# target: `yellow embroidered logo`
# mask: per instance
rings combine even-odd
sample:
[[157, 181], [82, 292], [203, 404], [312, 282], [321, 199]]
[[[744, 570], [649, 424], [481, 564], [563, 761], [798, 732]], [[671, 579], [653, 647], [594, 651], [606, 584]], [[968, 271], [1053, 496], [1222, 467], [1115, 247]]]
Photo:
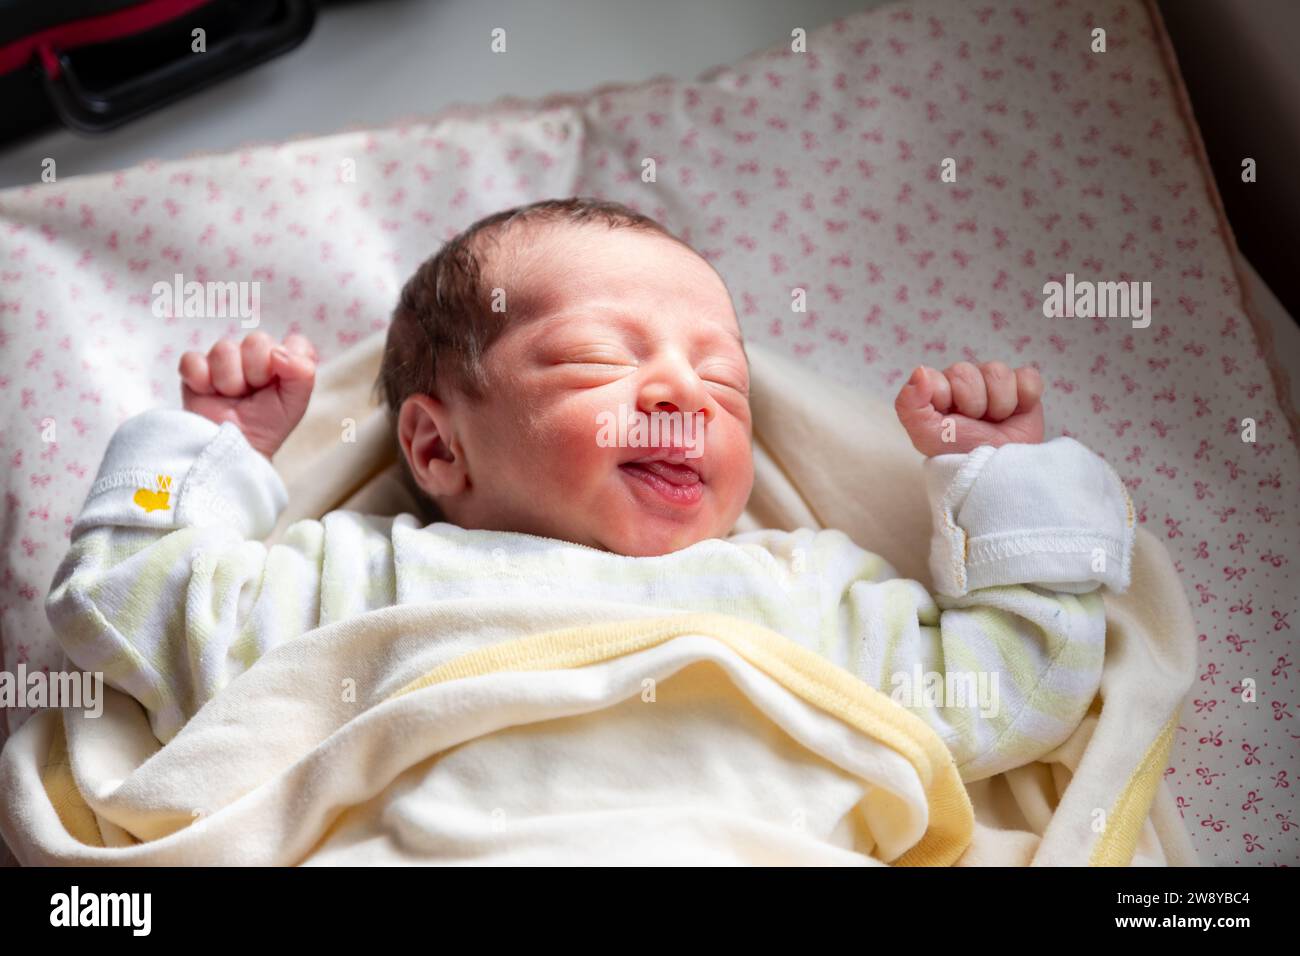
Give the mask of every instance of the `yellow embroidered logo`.
[[156, 489], [138, 488], [135, 492], [132, 501], [146, 512], [151, 512], [157, 510], [166, 510], [170, 508], [170, 489], [172, 480], [170, 476], [158, 475], [156, 479]]

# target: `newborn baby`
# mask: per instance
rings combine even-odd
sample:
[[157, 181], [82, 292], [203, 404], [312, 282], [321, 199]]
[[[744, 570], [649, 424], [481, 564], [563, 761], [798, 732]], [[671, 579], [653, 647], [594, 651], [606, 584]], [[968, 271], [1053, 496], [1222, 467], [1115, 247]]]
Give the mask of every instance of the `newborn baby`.
[[[995, 362], [915, 369], [894, 406], [923, 463], [934, 521], [931, 562], [937, 596], [835, 530], [733, 532], [753, 487], [748, 361], [728, 289], [708, 262], [653, 221], [617, 204], [575, 199], [539, 203], [486, 218], [447, 244], [407, 281], [390, 328], [379, 379], [407, 479], [434, 521], [339, 511], [293, 525], [270, 547], [264, 543], [288, 497], [269, 460], [304, 415], [314, 382], [316, 352], [301, 335], [277, 344], [262, 332], [181, 357], [184, 410], [152, 410], [124, 422], [110, 444], [49, 595], [46, 609], [70, 659], [140, 700], [160, 741], [170, 740], [202, 705], [270, 649], [314, 628], [394, 604], [473, 598], [592, 599], [644, 606], [647, 615], [712, 610], [754, 620], [833, 660], [924, 718], [949, 745], [965, 780], [979, 779], [1034, 759], [1066, 739], [1089, 707], [1100, 681], [1106, 627], [1099, 587], [1127, 588], [1134, 521], [1124, 486], [1105, 461], [1069, 437], [1045, 442], [1039, 374]], [[636, 415], [699, 425], [651, 445], [602, 441], [599, 423], [621, 407]], [[994, 691], [955, 701], [934, 674]]]

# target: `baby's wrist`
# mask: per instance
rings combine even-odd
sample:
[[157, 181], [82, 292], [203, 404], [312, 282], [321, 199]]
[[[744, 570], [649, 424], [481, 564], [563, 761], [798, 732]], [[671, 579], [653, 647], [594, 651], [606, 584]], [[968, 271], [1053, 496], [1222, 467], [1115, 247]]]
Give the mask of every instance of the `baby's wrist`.
[[1027, 438], [1022, 440], [982, 441], [972, 444], [965, 444], [954, 442], [949, 445], [933, 448], [922, 452], [925, 458], [931, 458], [951, 454], [968, 454], [986, 446], [998, 448], [1013, 444], [1033, 445], [1044, 443], [1042, 438]]
[[214, 416], [190, 407], [184, 402], [183, 409], [218, 426], [228, 423], [234, 425], [249, 446], [269, 461], [282, 445], [288, 435], [278, 436], [261, 433], [258, 429], [244, 426], [235, 415], [224, 413]]
[[263, 437], [240, 428], [248, 445], [269, 461], [282, 445], [287, 436], [276, 438]]

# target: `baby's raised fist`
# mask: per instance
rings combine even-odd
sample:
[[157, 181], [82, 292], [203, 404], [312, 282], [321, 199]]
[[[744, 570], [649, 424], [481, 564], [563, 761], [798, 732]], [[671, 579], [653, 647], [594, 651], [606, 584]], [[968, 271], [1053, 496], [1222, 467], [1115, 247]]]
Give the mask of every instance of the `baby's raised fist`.
[[998, 446], [1009, 443], [1040, 443], [1044, 438], [1044, 424], [1042, 403], [1043, 383], [1037, 370], [1028, 366], [1013, 370], [1002, 362], [988, 362], [977, 366], [969, 362], [958, 362], [942, 372], [923, 366], [917, 367], [896, 398], [896, 412], [914, 446], [925, 456], [968, 452], [982, 445]]
[[263, 332], [253, 332], [240, 343], [230, 338], [221, 339], [206, 354], [188, 351], [182, 355], [179, 366], [184, 408], [219, 424], [228, 421], [235, 423], [252, 446], [269, 459], [303, 417], [314, 385], [317, 353], [310, 341], [300, 334], [291, 334], [280, 344]]

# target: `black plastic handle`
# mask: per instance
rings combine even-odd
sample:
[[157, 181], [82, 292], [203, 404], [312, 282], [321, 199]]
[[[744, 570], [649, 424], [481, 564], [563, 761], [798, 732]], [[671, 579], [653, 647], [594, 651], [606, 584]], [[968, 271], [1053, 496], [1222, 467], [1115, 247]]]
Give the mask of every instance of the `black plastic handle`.
[[46, 93], [62, 122], [69, 127], [87, 133], [103, 133], [298, 46], [312, 29], [316, 13], [314, 0], [282, 0], [283, 16], [265, 26], [229, 37], [204, 53], [185, 56], [157, 69], [106, 90], [92, 91], [85, 89], [77, 79], [66, 52], [54, 51], [60, 66], [60, 75], [55, 79], [42, 69]]

